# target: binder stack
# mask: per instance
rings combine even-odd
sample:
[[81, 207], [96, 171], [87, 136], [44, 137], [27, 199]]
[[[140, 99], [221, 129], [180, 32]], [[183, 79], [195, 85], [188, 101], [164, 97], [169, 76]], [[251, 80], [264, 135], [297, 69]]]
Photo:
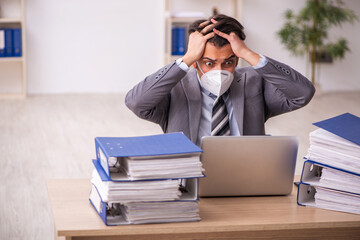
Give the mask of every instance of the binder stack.
[[298, 190], [297, 201], [299, 205], [308, 206], [331, 210], [360, 214], [360, 117], [348, 113], [313, 124], [320, 128], [310, 133], [310, 147], [304, 163], [301, 179]]
[[106, 225], [110, 226], [115, 225], [172, 222], [200, 221], [198, 206], [198, 177], [204, 177], [200, 159], [201, 149], [194, 144], [182, 133], [169, 133], [158, 135], [135, 137], [115, 137], [110, 138], [100, 137], [95, 138], [96, 158], [93, 162], [94, 168], [91, 181], [92, 187], [89, 200]]

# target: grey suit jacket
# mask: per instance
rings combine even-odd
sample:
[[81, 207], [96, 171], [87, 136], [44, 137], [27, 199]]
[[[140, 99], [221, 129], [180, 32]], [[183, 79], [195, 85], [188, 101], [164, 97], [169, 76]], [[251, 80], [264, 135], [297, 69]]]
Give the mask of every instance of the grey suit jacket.
[[[303, 107], [310, 101], [315, 91], [314, 87], [308, 79], [290, 67], [284, 64], [267, 57], [268, 62], [264, 67], [257, 69], [250, 67], [240, 68], [236, 68], [234, 75], [234, 79], [229, 89], [230, 96], [234, 110], [235, 115], [241, 135], [265, 135], [265, 129], [264, 124], [268, 118]], [[164, 132], [182, 132], [194, 142], [197, 142], [201, 113], [202, 97], [199, 82], [196, 75], [196, 70], [192, 69], [187, 72], [183, 71], [175, 62], [173, 62], [147, 77], [127, 93], [125, 100], [126, 106], [141, 118], [151, 121], [160, 125]]]

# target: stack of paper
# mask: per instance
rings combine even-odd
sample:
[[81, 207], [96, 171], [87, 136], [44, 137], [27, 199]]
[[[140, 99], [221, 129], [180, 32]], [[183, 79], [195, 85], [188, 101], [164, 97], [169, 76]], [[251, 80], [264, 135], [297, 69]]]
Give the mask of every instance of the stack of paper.
[[352, 213], [360, 214], [360, 195], [351, 194], [346, 192], [337, 191], [332, 189], [319, 187], [315, 187], [316, 194], [315, 195], [315, 205], [320, 208], [331, 210], [347, 212]]
[[345, 170], [354, 171], [360, 172], [360, 145], [356, 144], [352, 142], [325, 130], [320, 128], [310, 133], [310, 147], [308, 151], [308, 155], [306, 158], [322, 163], [327, 164], [335, 165]]
[[106, 225], [136, 224], [145, 223], [172, 222], [195, 221], [200, 220], [198, 208], [198, 178], [204, 176], [200, 158], [201, 150], [181, 133], [173, 133], [150, 136], [118, 138], [95, 138], [97, 158], [93, 163], [95, 168], [91, 182], [93, 186], [90, 196], [90, 201]]
[[124, 159], [124, 168], [126, 172], [130, 179], [134, 180], [143, 179], [166, 178], [177, 178], [198, 177], [202, 177], [202, 164], [199, 159], [199, 156], [192, 156], [188, 157], [168, 158], [130, 157]]
[[310, 133], [310, 147], [304, 165], [298, 192], [298, 204], [333, 210], [360, 214], [360, 118], [351, 114], [347, 113], [342, 115], [313, 124], [321, 128]]
[[151, 201], [168, 201], [177, 200], [181, 197], [181, 192], [179, 189], [179, 184], [180, 184], [178, 179], [171, 179], [159, 181], [146, 181], [126, 182], [122, 182], [102, 181], [99, 175], [97, 170], [93, 170], [93, 176], [90, 182], [95, 185], [99, 192], [102, 197], [103, 201], [108, 202], [114, 202], [123, 203], [128, 202]]
[[201, 149], [194, 144], [182, 133], [172, 133], [168, 134], [141, 137], [109, 138], [99, 137], [95, 138], [97, 156], [97, 160], [111, 180], [127, 180], [150, 179], [177, 178], [202, 177], [203, 168], [200, 159]]
[[320, 185], [323, 186], [327, 186], [328, 188], [339, 189], [343, 190], [344, 191], [360, 194], [360, 176], [355, 173], [349, 173], [331, 168], [323, 167], [322, 169], [320, 181]]
[[200, 220], [198, 206], [198, 202], [140, 202], [136, 203], [128, 203], [123, 206], [124, 210], [127, 221], [135, 223], [147, 223], [170, 222], [175, 222], [196, 221]]

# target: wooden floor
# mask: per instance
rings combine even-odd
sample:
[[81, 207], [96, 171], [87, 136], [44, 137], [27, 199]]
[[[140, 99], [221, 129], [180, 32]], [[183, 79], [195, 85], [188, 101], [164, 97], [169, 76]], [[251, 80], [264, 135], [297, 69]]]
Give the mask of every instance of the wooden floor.
[[[25, 99], [0, 99], [0, 191], [0, 239], [53, 239], [54, 235], [53, 222], [49, 205], [45, 183], [46, 179], [61, 178], [90, 178], [93, 167], [90, 160], [95, 157], [94, 136], [134, 136], [161, 133], [161, 129], [156, 125], [139, 119], [124, 106], [124, 95], [52, 95], [50, 96], [31, 96]], [[309, 105], [300, 110], [270, 119], [266, 125], [268, 134], [277, 135], [297, 135], [300, 140], [300, 146], [296, 173], [300, 174], [304, 156], [308, 147], [308, 133], [316, 128], [310, 124], [348, 111], [360, 117], [360, 92], [318, 94]]]

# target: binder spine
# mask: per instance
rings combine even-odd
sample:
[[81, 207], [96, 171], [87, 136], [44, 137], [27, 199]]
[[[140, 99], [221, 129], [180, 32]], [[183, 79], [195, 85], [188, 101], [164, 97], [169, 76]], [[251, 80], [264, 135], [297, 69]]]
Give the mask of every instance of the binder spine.
[[22, 47], [21, 32], [21, 28], [15, 28], [17, 29], [13, 29], [13, 56], [17, 57], [21, 57], [22, 55]]
[[186, 46], [186, 29], [184, 27], [181, 27], [177, 28], [177, 55], [183, 55], [185, 54]]
[[101, 196], [97, 189], [95, 185], [92, 185], [92, 189], [91, 191], [89, 200], [92, 205], [104, 223], [107, 225], [107, 213], [106, 209], [107, 203], [104, 202], [101, 198]]
[[315, 191], [314, 187], [309, 184], [305, 183], [300, 183], [298, 187], [297, 202], [297, 204], [301, 206], [305, 206], [309, 205], [308, 202], [314, 199]]
[[110, 172], [108, 160], [109, 156], [108, 157], [102, 146], [99, 142], [97, 138], [95, 138], [96, 153], [97, 159], [105, 172], [110, 179]]
[[10, 57], [13, 56], [13, 42], [12, 29], [5, 29], [5, 55], [6, 57]]

